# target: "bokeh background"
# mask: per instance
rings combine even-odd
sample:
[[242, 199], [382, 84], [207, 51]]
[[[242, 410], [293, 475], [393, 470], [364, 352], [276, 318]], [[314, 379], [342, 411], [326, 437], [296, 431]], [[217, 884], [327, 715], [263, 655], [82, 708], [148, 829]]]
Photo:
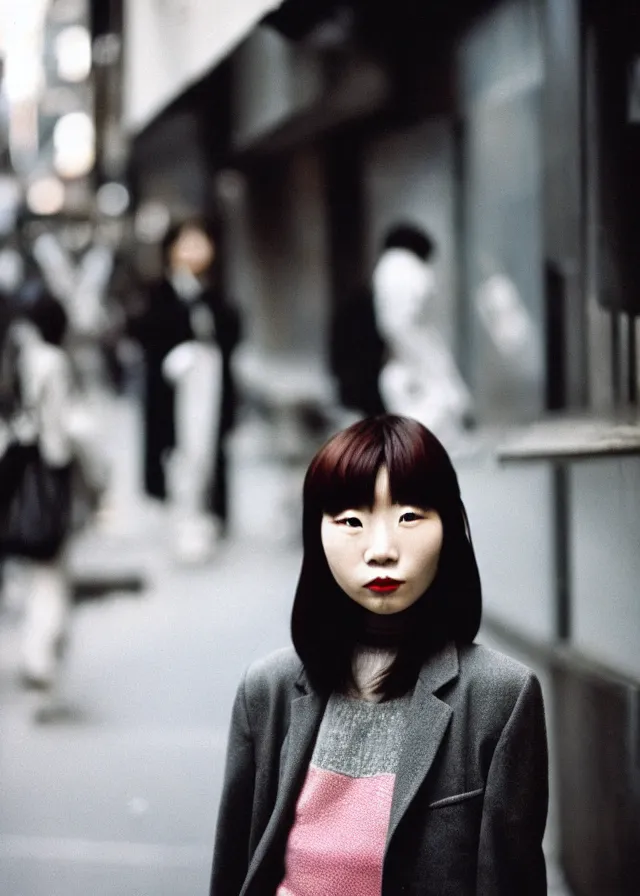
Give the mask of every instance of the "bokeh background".
[[[640, 307], [640, 6], [621, 0], [394, 0], [92, 0], [4, 0], [0, 4], [0, 282], [3, 294], [17, 294], [29, 277], [41, 277], [68, 312], [68, 349], [110, 473], [98, 509], [69, 546], [69, 573], [74, 599], [66, 656], [54, 691], [27, 692], [18, 678], [24, 593], [10, 563], [4, 564], [0, 624], [0, 889], [7, 896], [119, 896], [206, 893], [231, 700], [240, 674], [253, 658], [288, 642], [288, 618], [300, 560], [300, 487], [306, 463], [325, 438], [354, 416], [341, 402], [332, 359], [333, 321], [371, 273], [384, 232], [396, 220], [408, 220], [427, 230], [437, 245], [431, 317], [473, 396], [473, 420], [452, 448], [483, 577], [485, 614], [480, 639], [534, 666], [544, 685], [551, 749], [552, 795], [546, 840], [551, 894], [634, 896], [640, 891], [640, 500], [637, 317]], [[164, 273], [162, 243], [172, 226], [195, 219], [215, 223], [215, 279], [241, 321], [229, 364], [236, 390], [233, 423], [224, 434], [227, 515], [201, 558], [176, 556], [175, 505], [145, 488], [145, 406], [149, 355], [135, 322], [158, 319], [154, 285]]]

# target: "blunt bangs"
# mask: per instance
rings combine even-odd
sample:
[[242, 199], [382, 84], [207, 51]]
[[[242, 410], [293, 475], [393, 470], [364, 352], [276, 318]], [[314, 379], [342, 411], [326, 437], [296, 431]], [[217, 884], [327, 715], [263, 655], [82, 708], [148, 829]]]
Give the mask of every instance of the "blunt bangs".
[[412, 420], [402, 420], [402, 424], [390, 430], [385, 447], [385, 465], [389, 472], [390, 492], [393, 503], [405, 505], [412, 505], [435, 510], [448, 516], [450, 511], [459, 500], [459, 489], [456, 475], [444, 449], [438, 440], [428, 431]]
[[321, 450], [312, 464], [307, 475], [304, 505], [320, 514], [324, 513], [335, 514], [347, 508], [368, 507], [373, 506], [375, 483], [378, 471], [384, 460], [383, 446], [370, 440], [366, 441], [348, 437], [348, 430], [337, 435]]
[[318, 452], [309, 469], [305, 483], [305, 507], [317, 514], [336, 514], [348, 508], [373, 507], [375, 484], [379, 469], [384, 466], [388, 469], [391, 497], [394, 503], [418, 506], [446, 513], [459, 498], [457, 478], [446, 453], [439, 441], [427, 430], [415, 421], [390, 415], [386, 415], [362, 421], [337, 434]]

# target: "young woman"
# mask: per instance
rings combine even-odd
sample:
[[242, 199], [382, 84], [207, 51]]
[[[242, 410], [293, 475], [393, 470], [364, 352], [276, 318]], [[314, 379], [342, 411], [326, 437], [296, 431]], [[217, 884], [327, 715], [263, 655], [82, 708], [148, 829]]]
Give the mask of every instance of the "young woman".
[[210, 896], [373, 896], [412, 893], [431, 896], [541, 896], [547, 892], [542, 842], [547, 810], [547, 752], [541, 686], [531, 671], [513, 660], [473, 643], [481, 618], [481, 586], [455, 470], [442, 444], [418, 422], [393, 415], [362, 420], [333, 437], [312, 460], [304, 484], [303, 536], [304, 556], [292, 614], [293, 650], [285, 648], [248, 668], [234, 703], [214, 855]]

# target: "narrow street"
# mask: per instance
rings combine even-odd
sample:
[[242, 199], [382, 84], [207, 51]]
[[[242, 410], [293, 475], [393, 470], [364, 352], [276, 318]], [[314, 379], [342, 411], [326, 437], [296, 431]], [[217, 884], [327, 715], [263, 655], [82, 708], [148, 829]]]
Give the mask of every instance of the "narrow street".
[[[20, 690], [16, 681], [19, 613], [9, 605], [0, 618], [0, 782], [0, 859], [2, 896], [204, 896], [207, 891], [212, 840], [223, 765], [230, 706], [238, 679], [248, 661], [288, 642], [288, 618], [299, 565], [299, 549], [294, 536], [298, 518], [275, 467], [259, 461], [259, 452], [238, 449], [232, 484], [232, 535], [208, 566], [189, 570], [172, 560], [169, 522], [163, 511], [143, 501], [135, 488], [136, 415], [129, 403], [120, 401], [109, 407], [113, 462], [117, 473], [111, 514], [98, 530], [84, 535], [75, 547], [72, 564], [77, 577], [141, 573], [148, 585], [141, 593], [116, 592], [98, 600], [83, 602], [76, 610], [68, 663], [59, 692], [49, 702]], [[554, 865], [550, 866], [550, 894], [565, 896]]]

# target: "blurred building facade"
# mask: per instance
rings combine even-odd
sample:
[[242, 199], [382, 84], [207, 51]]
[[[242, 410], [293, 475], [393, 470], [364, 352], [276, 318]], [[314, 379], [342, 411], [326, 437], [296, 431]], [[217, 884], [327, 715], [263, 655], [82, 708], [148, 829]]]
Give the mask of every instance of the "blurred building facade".
[[[640, 17], [624, 0], [473, 0], [452, 4], [398, 1], [391, 6], [351, 0], [293, 0], [234, 4], [233, 30], [222, 28], [225, 4], [129, 2], [124, 5], [126, 119], [131, 147], [129, 176], [139, 225], [138, 264], [152, 275], [156, 237], [165, 220], [211, 213], [224, 219], [226, 287], [246, 312], [246, 341], [238, 370], [248, 399], [298, 426], [335, 405], [328, 341], [332, 311], [369, 275], [383, 232], [397, 218], [425, 226], [438, 243], [438, 289], [433, 313], [473, 391], [479, 426], [472, 447], [456, 459], [484, 573], [486, 625], [548, 666], [554, 687], [553, 719], [557, 743], [562, 864], [576, 896], [637, 893], [640, 886], [640, 604], [638, 600], [640, 504], [637, 344], [640, 214]], [[154, 96], [139, 91], [154, 65], [164, 74], [151, 80]], [[523, 438], [513, 449], [513, 427], [527, 425]]]

